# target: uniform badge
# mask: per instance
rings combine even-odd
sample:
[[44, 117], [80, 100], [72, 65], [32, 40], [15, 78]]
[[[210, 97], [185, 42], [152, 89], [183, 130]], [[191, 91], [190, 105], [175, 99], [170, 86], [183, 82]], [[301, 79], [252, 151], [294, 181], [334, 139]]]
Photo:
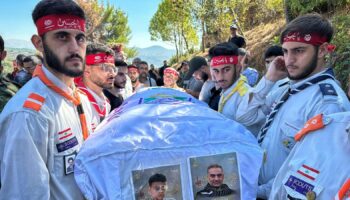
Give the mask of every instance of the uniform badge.
[[302, 165], [297, 171], [298, 172], [289, 172], [283, 181], [283, 185], [286, 190], [286, 191], [291, 198], [304, 199], [306, 199], [306, 196], [313, 196], [317, 197], [321, 192], [323, 189], [323, 187], [317, 184], [315, 181], [317, 177], [320, 172], [317, 170], [306, 165]]
[[77, 153], [75, 152], [72, 154], [64, 156], [64, 167], [65, 175], [68, 175], [74, 172], [74, 163]]

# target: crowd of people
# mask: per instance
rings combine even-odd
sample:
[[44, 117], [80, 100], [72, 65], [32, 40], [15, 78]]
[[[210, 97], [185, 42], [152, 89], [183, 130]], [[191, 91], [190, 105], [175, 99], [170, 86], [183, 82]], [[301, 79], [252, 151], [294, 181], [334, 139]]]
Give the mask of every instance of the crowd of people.
[[[320, 157], [311, 157], [299, 160], [301, 154], [295, 151], [303, 151], [307, 154], [312, 151], [330, 151], [328, 155], [339, 154], [324, 146], [295, 145], [311, 131], [318, 131], [329, 124], [349, 134], [349, 116], [344, 124], [338, 126], [324, 117], [337, 113], [345, 113], [350, 110], [349, 94], [342, 90], [331, 66], [327, 66], [326, 57], [334, 48], [330, 48], [334, 31], [330, 21], [317, 14], [307, 14], [292, 20], [283, 30], [280, 37], [281, 46], [277, 45], [268, 47], [265, 52], [264, 57], [266, 72], [262, 75], [250, 65], [251, 55], [247, 49], [244, 37], [237, 35], [237, 25], [230, 25], [231, 36], [229, 40], [211, 47], [206, 57], [197, 56], [181, 62], [180, 66], [168, 66], [166, 59], [160, 69], [139, 58], [134, 58], [129, 65], [120, 50], [121, 46], [113, 47], [97, 43], [87, 43], [85, 36], [85, 12], [72, 0], [42, 0], [36, 6], [32, 14], [38, 33], [31, 38], [33, 44], [41, 55], [17, 55], [12, 73], [5, 74], [0, 69], [0, 166], [1, 178], [0, 199], [84, 199], [75, 183], [72, 168], [67, 162], [71, 163], [84, 141], [110, 112], [121, 105], [130, 96], [146, 87], [167, 87], [185, 92], [206, 103], [209, 107], [225, 116], [242, 124], [255, 136], [259, 145], [265, 152], [258, 183], [257, 199], [296, 199], [311, 192], [318, 199], [325, 199], [339, 191], [348, 191], [338, 197], [349, 197], [349, 185], [343, 177], [331, 176], [318, 179], [304, 172], [298, 173], [304, 168], [320, 177], [324, 174], [329, 174], [332, 169], [325, 169], [320, 173], [321, 164], [328, 161]], [[0, 57], [3, 61], [6, 56], [3, 40], [0, 35]], [[344, 150], [349, 152], [350, 144], [348, 136]], [[350, 164], [349, 159], [339, 156], [332, 161], [345, 160]], [[309, 130], [309, 126], [319, 123], [323, 124]], [[288, 182], [303, 182], [304, 186]], [[332, 187], [325, 185], [331, 179]], [[295, 168], [287, 168], [295, 164]], [[294, 194], [289, 192], [292, 187]], [[307, 191], [305, 185], [309, 186]]]

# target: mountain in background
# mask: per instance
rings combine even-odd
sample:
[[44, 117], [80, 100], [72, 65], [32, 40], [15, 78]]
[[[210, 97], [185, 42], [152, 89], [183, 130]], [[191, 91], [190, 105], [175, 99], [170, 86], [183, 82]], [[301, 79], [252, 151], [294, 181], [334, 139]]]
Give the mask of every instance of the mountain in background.
[[[144, 48], [136, 48], [138, 52], [138, 53], [137, 57], [141, 58], [141, 60], [148, 62], [149, 65], [153, 63], [156, 67], [160, 67], [163, 65], [163, 61], [165, 60], [169, 60], [176, 52], [175, 50], [164, 48], [165, 47], [154, 45], [156, 46], [152, 46]], [[12, 60], [17, 54], [22, 53], [26, 55], [35, 53], [35, 49], [31, 42], [30, 41], [15, 39], [7, 39], [9, 40], [5, 40], [5, 47], [10, 53], [9, 58], [10, 56]]]
[[138, 57], [142, 60], [147, 62], [149, 65], [152, 64], [157, 68], [161, 67], [163, 65], [163, 61], [165, 60], [169, 60], [172, 56], [176, 54], [176, 51], [171, 49], [167, 49], [161, 46], [160, 46], [154, 45], [156, 46], [152, 46], [145, 48], [136, 48], [138, 52], [137, 58]]
[[13, 48], [26, 49], [30, 49], [35, 50], [35, 49], [33, 45], [30, 41], [15, 39], [9, 39], [4, 41], [5, 43], [5, 48]]

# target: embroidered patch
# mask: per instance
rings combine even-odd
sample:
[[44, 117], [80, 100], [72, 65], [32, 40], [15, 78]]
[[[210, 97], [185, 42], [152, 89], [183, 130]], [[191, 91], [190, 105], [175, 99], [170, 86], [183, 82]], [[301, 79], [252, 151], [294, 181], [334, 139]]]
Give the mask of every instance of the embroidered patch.
[[325, 95], [338, 96], [334, 87], [330, 84], [326, 83], [321, 83], [323, 84], [319, 84], [320, 89], [322, 94]]
[[283, 181], [284, 189], [285, 187], [286, 191], [290, 197], [300, 199], [306, 199], [306, 195], [311, 193], [310, 191], [314, 192], [316, 197], [320, 194], [323, 189], [323, 187], [316, 184], [316, 182], [302, 176], [299, 172], [297, 173], [291, 172], [286, 175]]
[[297, 172], [298, 173], [307, 178], [311, 180], [315, 180], [320, 172], [317, 170], [306, 165], [302, 165]]
[[68, 140], [61, 143], [56, 144], [57, 149], [59, 153], [74, 147], [75, 146], [79, 144], [77, 139], [74, 135], [74, 137]]
[[74, 163], [77, 153], [75, 152], [72, 154], [64, 156], [64, 167], [65, 175], [68, 175], [74, 172]]
[[58, 132], [59, 138], [57, 139], [61, 140], [64, 140], [68, 138], [73, 135], [72, 130], [71, 132], [71, 128], [68, 128], [62, 131]]

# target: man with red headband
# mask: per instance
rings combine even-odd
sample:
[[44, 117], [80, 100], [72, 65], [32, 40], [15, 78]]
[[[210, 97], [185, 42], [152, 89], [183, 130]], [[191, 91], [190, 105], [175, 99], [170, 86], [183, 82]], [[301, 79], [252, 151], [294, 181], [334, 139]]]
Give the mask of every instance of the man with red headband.
[[179, 78], [179, 72], [178, 72], [173, 68], [169, 67], [164, 70], [164, 78], [163, 76], [164, 82], [164, 87], [166, 87], [176, 89], [185, 92], [185, 90], [181, 88], [177, 85], [177, 82]]
[[[267, 73], [249, 95], [250, 99], [249, 103], [245, 105], [241, 104], [238, 113], [244, 115], [246, 121], [252, 124], [266, 120], [258, 135], [258, 141], [265, 152], [264, 161], [260, 172], [259, 183], [258, 197], [264, 199], [269, 197], [271, 186], [278, 171], [292, 149], [295, 143], [294, 137], [309, 119], [321, 113], [326, 114], [339, 112], [350, 110], [350, 105], [345, 94], [338, 85], [330, 69], [326, 67], [325, 57], [329, 52], [330, 42], [333, 35], [333, 29], [328, 20], [317, 14], [308, 14], [297, 18], [290, 22], [283, 31], [280, 38], [284, 55], [276, 57], [270, 65]], [[266, 97], [267, 94], [273, 86], [275, 82], [285, 77], [287, 75], [290, 81], [280, 87]], [[302, 165], [308, 163], [299, 163], [300, 167]]]
[[238, 61], [243, 58], [238, 55], [238, 47], [231, 43], [227, 42], [225, 43], [218, 44], [209, 50], [210, 64], [212, 75], [217, 84], [222, 90], [221, 96], [219, 102], [218, 111], [227, 117], [234, 120], [246, 125], [245, 121], [241, 120], [238, 117], [236, 113], [238, 107], [243, 101], [248, 101], [248, 97], [246, 95], [250, 87], [247, 83], [245, 77], [240, 75], [240, 72], [242, 67]]
[[84, 198], [74, 180], [74, 173], [69, 164], [72, 163], [83, 142], [88, 136], [91, 131], [91, 109], [87, 97], [76, 89], [73, 78], [83, 74], [86, 49], [85, 28], [85, 13], [73, 0], [42, 0], [36, 6], [32, 14], [33, 19], [39, 34], [32, 36], [32, 41], [37, 50], [43, 53], [44, 61], [42, 67], [37, 67], [32, 78], [7, 104], [0, 116], [0, 163], [1, 179], [0, 199], [55, 199], [76, 200]]
[[114, 65], [114, 54], [113, 50], [106, 46], [101, 44], [93, 43], [88, 45], [87, 44], [86, 55], [86, 65], [82, 79], [77, 79], [77, 84], [78, 88], [84, 92], [87, 96], [91, 104], [92, 109], [93, 113], [92, 126], [93, 131], [99, 123], [107, 116], [111, 109], [110, 103], [104, 94], [102, 89], [110, 89], [113, 87], [114, 81], [117, 71], [117, 69]]

